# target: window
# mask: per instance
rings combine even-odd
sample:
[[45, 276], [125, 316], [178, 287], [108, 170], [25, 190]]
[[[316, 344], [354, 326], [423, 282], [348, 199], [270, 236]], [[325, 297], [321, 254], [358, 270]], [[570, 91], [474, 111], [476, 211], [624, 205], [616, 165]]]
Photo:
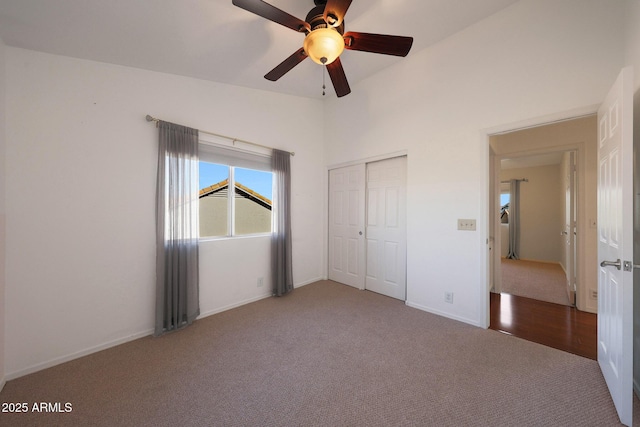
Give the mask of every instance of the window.
[[272, 195], [273, 175], [270, 170], [270, 158], [201, 144], [200, 149], [200, 180], [199, 209], [200, 237], [224, 237], [270, 233], [272, 229]]
[[501, 184], [500, 205], [501, 206], [500, 213], [500, 217], [501, 223], [505, 224], [509, 224], [509, 213], [510, 191], [510, 187], [508, 183], [506, 184]]

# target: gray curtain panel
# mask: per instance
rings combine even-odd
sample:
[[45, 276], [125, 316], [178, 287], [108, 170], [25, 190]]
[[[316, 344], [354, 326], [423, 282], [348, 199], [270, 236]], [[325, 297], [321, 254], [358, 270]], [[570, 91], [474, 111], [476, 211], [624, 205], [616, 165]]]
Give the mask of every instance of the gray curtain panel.
[[520, 192], [519, 188], [520, 184], [519, 180], [513, 179], [515, 180], [510, 180], [510, 190], [509, 213], [509, 248], [507, 258], [516, 260], [519, 259], [519, 245], [520, 235], [519, 212], [519, 204]]
[[157, 177], [157, 215], [156, 228], [157, 232], [156, 259], [156, 303], [155, 336], [181, 328], [192, 323], [200, 313], [199, 305], [198, 226], [198, 166], [198, 130], [170, 123], [160, 121], [158, 125], [159, 131], [159, 147]]
[[290, 188], [291, 177], [290, 170], [290, 153], [274, 149], [272, 156], [272, 171], [274, 175], [274, 192], [273, 199], [274, 225], [271, 240], [272, 276], [273, 292], [278, 297], [293, 291], [291, 230], [290, 211], [291, 211]]

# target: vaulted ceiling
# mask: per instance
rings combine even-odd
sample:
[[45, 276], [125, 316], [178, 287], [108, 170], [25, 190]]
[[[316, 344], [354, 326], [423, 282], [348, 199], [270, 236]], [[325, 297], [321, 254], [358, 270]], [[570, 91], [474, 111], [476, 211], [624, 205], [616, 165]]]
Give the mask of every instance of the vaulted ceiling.
[[[228, 0], [0, 0], [0, 36], [6, 45], [45, 52], [197, 78], [234, 85], [313, 98], [322, 98], [322, 67], [309, 60], [304, 61], [275, 83], [262, 78], [265, 74], [302, 46], [304, 35], [236, 7]], [[354, 0], [345, 17], [346, 30], [364, 32], [412, 36], [415, 42], [409, 56], [517, 2], [512, 0]], [[345, 51], [340, 58], [352, 90], [357, 90], [357, 83], [385, 68], [406, 59], [355, 51]], [[303, 20], [314, 4], [312, 0], [267, 0], [274, 6]], [[328, 96], [335, 96], [327, 76]]]

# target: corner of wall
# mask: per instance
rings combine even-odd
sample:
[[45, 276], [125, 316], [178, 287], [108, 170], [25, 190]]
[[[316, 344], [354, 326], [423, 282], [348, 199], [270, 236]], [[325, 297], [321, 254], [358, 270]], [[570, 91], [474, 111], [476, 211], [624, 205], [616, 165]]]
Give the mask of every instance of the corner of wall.
[[6, 323], [5, 306], [5, 287], [6, 281], [5, 264], [5, 244], [6, 240], [5, 235], [6, 226], [5, 215], [6, 210], [5, 205], [5, 145], [5, 84], [6, 80], [5, 75], [5, 45], [0, 37], [0, 326], [0, 366], [0, 392], [5, 385], [5, 328]]

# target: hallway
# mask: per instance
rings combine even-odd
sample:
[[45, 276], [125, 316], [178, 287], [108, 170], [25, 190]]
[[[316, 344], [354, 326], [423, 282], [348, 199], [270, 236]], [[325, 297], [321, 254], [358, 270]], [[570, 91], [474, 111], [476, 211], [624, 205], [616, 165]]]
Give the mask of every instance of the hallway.
[[500, 294], [490, 293], [490, 329], [498, 331], [595, 360], [597, 359], [597, 315], [580, 311], [572, 307], [506, 294]]

